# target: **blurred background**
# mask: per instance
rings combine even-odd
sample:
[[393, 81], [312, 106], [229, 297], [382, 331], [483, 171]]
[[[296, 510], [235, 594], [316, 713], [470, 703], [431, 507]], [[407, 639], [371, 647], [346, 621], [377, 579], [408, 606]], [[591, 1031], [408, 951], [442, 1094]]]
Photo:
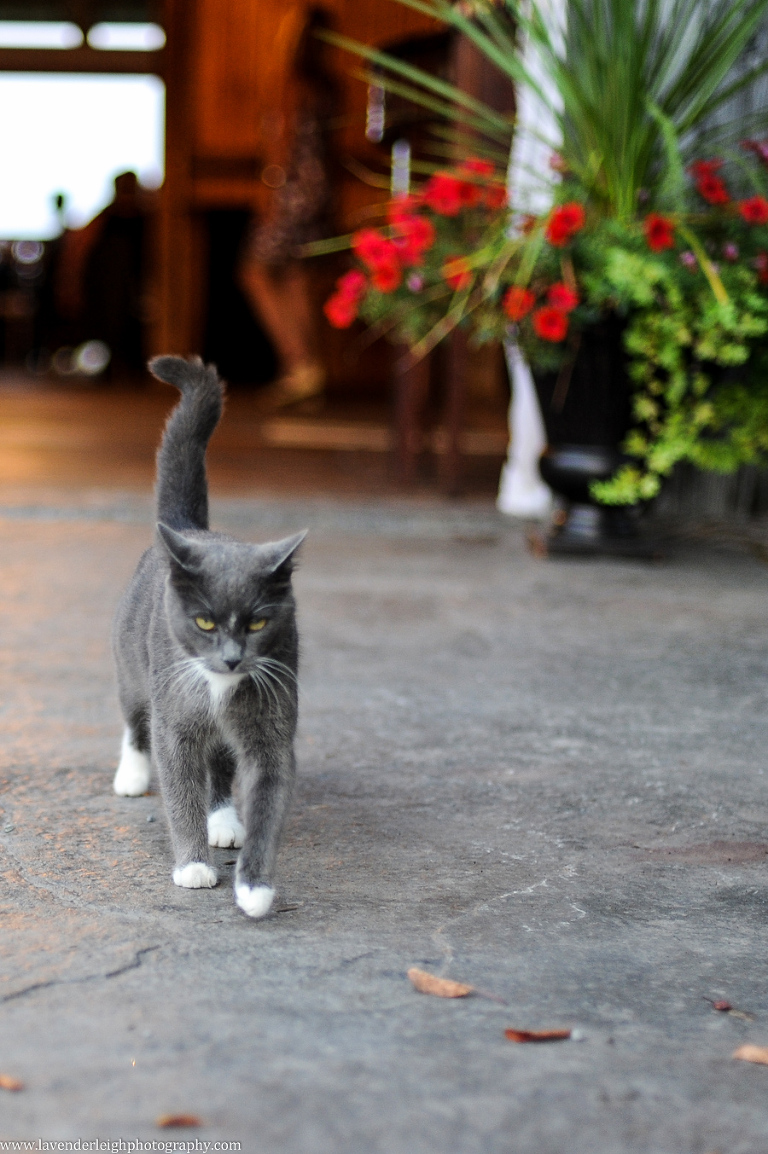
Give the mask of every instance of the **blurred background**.
[[[416, 382], [402, 370], [402, 352], [356, 327], [340, 333], [325, 322], [321, 306], [347, 261], [344, 252], [299, 259], [301, 245], [375, 222], [389, 191], [389, 160], [393, 146], [406, 140], [417, 160], [425, 113], [365, 81], [354, 59], [324, 45], [313, 33], [325, 27], [402, 55], [511, 112], [514, 96], [501, 79], [480, 71], [468, 45], [418, 13], [386, 0], [329, 0], [321, 6], [288, 0], [0, 0], [0, 149], [4, 160], [0, 194], [0, 439], [5, 448], [0, 480], [32, 480], [44, 462], [20, 458], [20, 422], [64, 410], [71, 426], [91, 424], [113, 442], [117, 456], [101, 453], [100, 470], [112, 468], [128, 433], [124, 413], [155, 404], [144, 361], [158, 352], [198, 353], [217, 364], [229, 383], [240, 426], [240, 450], [264, 446], [279, 450], [332, 454], [346, 486], [390, 484], [493, 497], [506, 444], [507, 381], [498, 349], [472, 352], [455, 340], [439, 350]], [[90, 466], [80, 451], [78, 469]]]

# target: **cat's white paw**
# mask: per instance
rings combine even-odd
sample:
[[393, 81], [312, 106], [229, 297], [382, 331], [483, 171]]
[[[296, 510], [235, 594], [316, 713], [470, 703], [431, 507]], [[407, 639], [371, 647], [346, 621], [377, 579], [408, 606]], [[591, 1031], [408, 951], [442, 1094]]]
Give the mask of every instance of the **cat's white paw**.
[[238, 848], [242, 847], [245, 835], [245, 830], [237, 815], [234, 805], [228, 804], [210, 813], [207, 820], [208, 842], [210, 846], [225, 848]]
[[216, 871], [206, 863], [192, 862], [173, 871], [173, 880], [176, 885], [185, 888], [214, 888], [218, 883], [218, 877]]
[[140, 796], [146, 793], [149, 788], [151, 775], [151, 764], [149, 758], [130, 744], [127, 733], [123, 739], [120, 762], [114, 778], [113, 785], [114, 792], [120, 796]]
[[276, 892], [272, 887], [264, 885], [250, 887], [243, 883], [235, 883], [235, 896], [237, 905], [249, 916], [255, 918], [261, 918], [267, 914], [272, 904]]

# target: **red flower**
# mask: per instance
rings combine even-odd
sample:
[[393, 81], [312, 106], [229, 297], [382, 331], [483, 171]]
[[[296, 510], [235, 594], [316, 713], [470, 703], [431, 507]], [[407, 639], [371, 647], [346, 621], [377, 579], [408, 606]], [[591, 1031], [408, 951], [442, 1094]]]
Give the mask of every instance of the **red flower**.
[[406, 265], [417, 265], [421, 263], [425, 252], [434, 244], [436, 233], [433, 224], [426, 218], [414, 215], [399, 217], [394, 225], [395, 235], [393, 242], [402, 264]]
[[480, 184], [473, 181], [462, 181], [460, 187], [460, 193], [463, 207], [471, 208], [476, 206], [481, 203], [484, 198], [484, 189]]
[[704, 174], [697, 179], [696, 188], [700, 195], [710, 204], [715, 206], [727, 204], [731, 200], [726, 187], [721, 178], [713, 174]]
[[367, 287], [367, 280], [363, 273], [357, 269], [353, 269], [337, 279], [336, 286], [336, 290], [338, 295], [345, 300], [358, 302], [365, 294]]
[[323, 310], [328, 320], [335, 328], [345, 328], [350, 326], [357, 315], [359, 302], [365, 294], [368, 286], [366, 278], [360, 270], [354, 269], [338, 278], [336, 285], [336, 292], [324, 303]]
[[353, 250], [362, 262], [374, 271], [381, 265], [390, 264], [397, 261], [397, 253], [392, 241], [383, 236], [377, 229], [365, 228], [353, 234], [351, 245]]
[[560, 342], [566, 337], [569, 323], [567, 314], [562, 309], [550, 306], [546, 306], [537, 310], [533, 315], [533, 326], [537, 336], [544, 340], [555, 343]]
[[444, 263], [442, 269], [442, 275], [447, 282], [454, 291], [459, 291], [465, 289], [471, 283], [472, 275], [467, 258], [460, 256], [454, 256], [448, 258]]
[[343, 296], [338, 292], [332, 295], [325, 303], [323, 307], [324, 314], [332, 326], [340, 329], [349, 327], [355, 319], [357, 314], [357, 301]]
[[371, 282], [374, 288], [383, 293], [388, 293], [392, 292], [400, 285], [402, 278], [402, 271], [397, 259], [381, 263], [371, 272]]
[[758, 279], [760, 284], [764, 285], [768, 284], [768, 252], [760, 252], [754, 261], [754, 266], [758, 274]]
[[760, 196], [754, 196], [738, 203], [738, 208], [742, 217], [747, 223], [760, 225], [768, 223], [768, 200]]
[[577, 202], [570, 202], [553, 210], [546, 227], [545, 234], [548, 241], [555, 247], [561, 247], [568, 243], [572, 236], [584, 226], [585, 220], [584, 208]]
[[649, 214], [645, 220], [644, 226], [647, 243], [654, 252], [659, 252], [665, 249], [674, 247], [674, 224], [670, 219], [658, 214]]
[[512, 321], [517, 322], [529, 313], [535, 302], [535, 295], [528, 289], [518, 286], [511, 286], [502, 299], [502, 309]]
[[585, 220], [585, 213], [582, 205], [577, 202], [570, 202], [556, 209], [556, 213], [562, 226], [567, 228], [571, 232], [575, 232], [579, 230], [584, 226]]
[[494, 175], [495, 167], [491, 162], [474, 157], [470, 157], [460, 167], [458, 171], [459, 176], [468, 175], [475, 179], [461, 181], [461, 194], [463, 205], [467, 207], [475, 206], [484, 200], [485, 194], [484, 186], [488, 178]]
[[461, 172], [470, 173], [479, 177], [489, 177], [494, 175], [495, 171], [495, 167], [493, 163], [487, 160], [475, 157], [471, 157], [462, 163], [460, 170]]
[[458, 177], [446, 172], [438, 172], [433, 175], [424, 187], [423, 193], [424, 201], [432, 210], [440, 215], [453, 216], [458, 214], [463, 204], [464, 183]]
[[557, 282], [550, 287], [547, 293], [547, 300], [549, 305], [562, 310], [567, 313], [573, 310], [579, 303], [579, 298], [578, 293], [565, 283], [561, 282]]
[[410, 194], [405, 196], [399, 196], [390, 202], [387, 208], [387, 216], [390, 224], [396, 225], [401, 219], [410, 217], [414, 215], [422, 203], [422, 197], [418, 194]]
[[700, 180], [706, 177], [713, 177], [722, 168], [724, 162], [720, 159], [716, 158], [708, 161], [695, 161], [689, 168], [689, 170], [696, 180]]
[[507, 191], [505, 186], [501, 184], [491, 184], [485, 189], [484, 196], [485, 206], [493, 211], [497, 211], [506, 205], [507, 199]]
[[556, 220], [550, 220], [546, 227], [545, 234], [550, 244], [556, 247], [562, 247], [566, 245], [571, 238], [571, 232], [562, 226], [560, 222]]

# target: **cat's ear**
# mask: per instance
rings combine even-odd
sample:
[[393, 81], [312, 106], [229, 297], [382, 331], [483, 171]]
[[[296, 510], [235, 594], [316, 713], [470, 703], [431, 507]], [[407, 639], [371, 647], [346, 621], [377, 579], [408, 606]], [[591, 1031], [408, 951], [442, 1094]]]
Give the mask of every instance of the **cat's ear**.
[[308, 530], [304, 530], [289, 537], [276, 542], [272, 542], [261, 547], [264, 567], [263, 571], [268, 575], [275, 574], [289, 562], [307, 535]]
[[159, 539], [164, 546], [171, 560], [188, 573], [194, 573], [200, 570], [204, 553], [198, 542], [191, 540], [181, 533], [160, 522], [156, 526]]

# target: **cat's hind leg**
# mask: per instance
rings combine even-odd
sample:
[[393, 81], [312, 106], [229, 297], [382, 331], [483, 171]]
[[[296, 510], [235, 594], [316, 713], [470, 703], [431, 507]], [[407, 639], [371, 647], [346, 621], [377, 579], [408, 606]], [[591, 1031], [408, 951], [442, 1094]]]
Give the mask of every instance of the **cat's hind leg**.
[[232, 797], [232, 787], [236, 765], [234, 754], [225, 746], [215, 748], [209, 760], [210, 786], [210, 797], [207, 821], [208, 840], [209, 846], [225, 848], [240, 848], [243, 844], [245, 830], [238, 817]]
[[127, 725], [124, 732], [120, 759], [113, 783], [114, 792], [120, 796], [136, 797], [145, 794], [149, 789], [151, 774], [151, 764], [149, 754], [149, 744], [142, 731], [145, 727], [141, 725]]

